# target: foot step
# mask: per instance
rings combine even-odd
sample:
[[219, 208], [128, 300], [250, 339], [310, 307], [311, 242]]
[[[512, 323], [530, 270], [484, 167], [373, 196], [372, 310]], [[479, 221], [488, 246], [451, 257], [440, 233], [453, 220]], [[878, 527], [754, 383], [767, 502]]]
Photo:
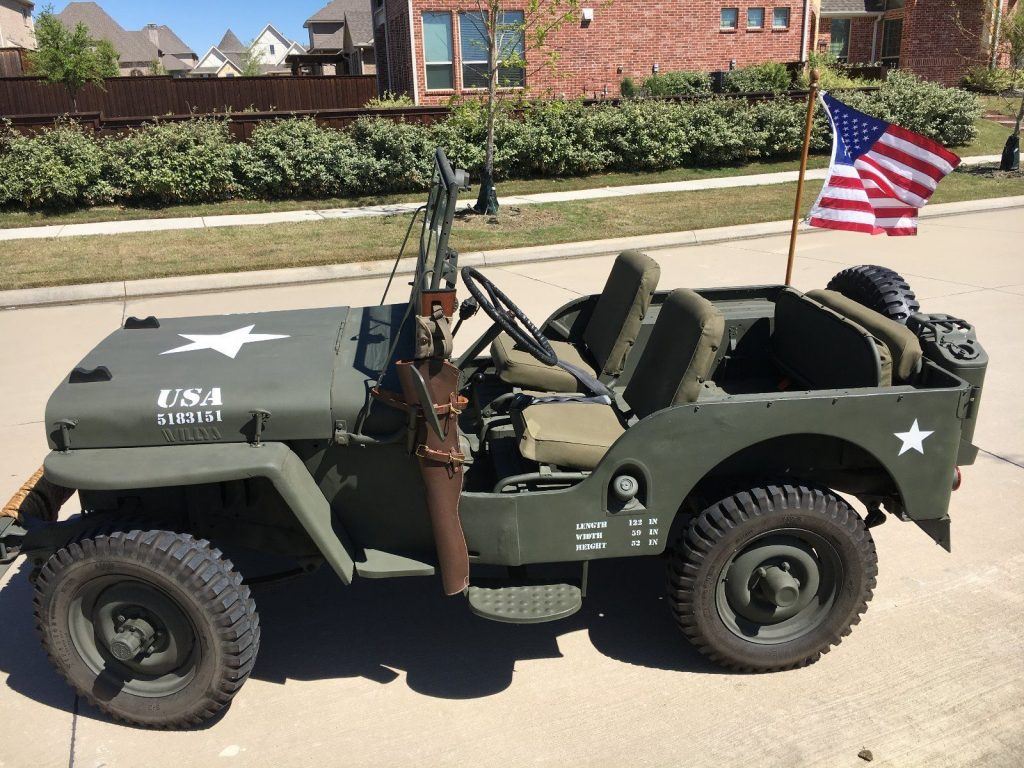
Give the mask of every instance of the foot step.
[[469, 606], [474, 614], [490, 620], [507, 623], [526, 624], [549, 622], [569, 617], [579, 611], [582, 606], [582, 593], [579, 587], [569, 584], [544, 584], [527, 586], [511, 586], [498, 588], [470, 587], [468, 593]]

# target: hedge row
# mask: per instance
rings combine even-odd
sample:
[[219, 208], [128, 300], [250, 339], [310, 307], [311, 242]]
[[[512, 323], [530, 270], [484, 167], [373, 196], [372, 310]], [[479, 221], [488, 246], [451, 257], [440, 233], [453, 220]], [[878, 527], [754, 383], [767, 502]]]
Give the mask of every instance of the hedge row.
[[[363, 118], [345, 131], [320, 128], [310, 119], [284, 119], [258, 126], [249, 143], [232, 143], [225, 123], [212, 119], [152, 125], [122, 137], [97, 139], [68, 122], [30, 137], [0, 130], [0, 207], [63, 208], [102, 203], [145, 204], [196, 203], [238, 197], [273, 198], [309, 198], [377, 195], [424, 189], [430, 181], [433, 147], [442, 145], [455, 165], [476, 171], [483, 163], [484, 125], [482, 105], [475, 102], [458, 107], [446, 121], [428, 127], [375, 117]], [[692, 103], [635, 100], [612, 106], [588, 107], [573, 101], [541, 102], [503, 113], [497, 119], [497, 178], [580, 175], [610, 170], [653, 170], [687, 166], [714, 167], [796, 155], [802, 139], [803, 102], [782, 98], [749, 104], [737, 99], [711, 98]], [[969, 143], [975, 136], [974, 122], [979, 113], [975, 97], [959, 89], [947, 89], [895, 72], [880, 91], [846, 93], [843, 98], [858, 108], [954, 146]], [[819, 113], [815, 127], [814, 150], [825, 151], [831, 144], [826, 119]]]

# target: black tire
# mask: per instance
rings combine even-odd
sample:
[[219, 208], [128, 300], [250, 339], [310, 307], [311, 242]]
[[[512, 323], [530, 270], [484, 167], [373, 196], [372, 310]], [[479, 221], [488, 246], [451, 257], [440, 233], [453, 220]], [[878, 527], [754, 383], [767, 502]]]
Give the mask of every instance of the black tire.
[[[790, 669], [811, 664], [849, 633], [865, 611], [877, 579], [877, 557], [873, 541], [862, 520], [844, 500], [828, 490], [788, 485], [770, 485], [728, 496], [702, 510], [676, 542], [669, 566], [669, 599], [680, 630], [699, 651], [722, 666], [740, 671], [763, 672]], [[760, 594], [765, 568], [755, 568], [752, 583], [744, 569], [752, 567], [764, 553], [792, 552], [796, 555], [795, 563], [765, 559], [760, 562], [775, 571], [778, 564], [789, 574], [792, 568], [799, 594], [791, 607], [782, 608]], [[748, 602], [736, 608], [734, 594], [745, 594]], [[787, 618], [778, 618], [790, 610], [797, 611]], [[817, 579], [808, 572], [819, 567]]]
[[[250, 674], [258, 651], [260, 636], [259, 618], [249, 590], [230, 561], [206, 541], [171, 531], [108, 532], [79, 540], [57, 551], [43, 566], [36, 581], [34, 603], [37, 628], [51, 662], [77, 692], [101, 710], [119, 720], [146, 727], [179, 728], [200, 724], [224, 710]], [[144, 649], [128, 660], [119, 660], [127, 651], [109, 636], [120, 627], [116, 638], [146, 637]], [[142, 626], [152, 634], [138, 634], [135, 626]]]
[[836, 275], [826, 287], [843, 295], [900, 323], [905, 324], [910, 316], [920, 311], [921, 306], [916, 296], [905, 279], [896, 272], [887, 268], [871, 265], [863, 265], [844, 270]]

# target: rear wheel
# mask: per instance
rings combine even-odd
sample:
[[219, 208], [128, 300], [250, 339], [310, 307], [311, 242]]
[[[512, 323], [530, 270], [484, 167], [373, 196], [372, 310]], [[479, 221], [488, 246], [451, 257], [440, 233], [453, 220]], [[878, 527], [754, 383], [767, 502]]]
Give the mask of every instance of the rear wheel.
[[259, 646], [259, 620], [248, 588], [226, 558], [206, 541], [167, 531], [116, 532], [82, 539], [58, 551], [42, 566], [35, 585], [36, 622], [45, 648], [55, 666], [81, 695], [115, 718], [143, 726], [184, 727], [209, 719], [225, 707], [249, 675]]
[[846, 502], [832, 492], [800, 486], [780, 485], [756, 488], [724, 498], [700, 512], [677, 542], [670, 567], [669, 594], [677, 622], [686, 637], [704, 654], [725, 667], [746, 671], [773, 671], [811, 664], [849, 633], [867, 607], [877, 576], [877, 559], [874, 544], [862, 520]]
[[836, 275], [829, 283], [827, 289], [839, 292], [847, 297], [896, 321], [905, 324], [910, 316], [920, 311], [921, 306], [916, 296], [905, 279], [895, 271], [884, 267], [869, 265], [863, 265], [844, 270]]

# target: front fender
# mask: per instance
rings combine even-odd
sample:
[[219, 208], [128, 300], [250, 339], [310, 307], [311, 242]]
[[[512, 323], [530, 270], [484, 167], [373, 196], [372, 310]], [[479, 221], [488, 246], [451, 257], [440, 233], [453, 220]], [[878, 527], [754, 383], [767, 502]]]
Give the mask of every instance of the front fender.
[[351, 583], [354, 571], [354, 559], [343, 537], [335, 531], [329, 504], [299, 457], [284, 443], [265, 443], [258, 447], [247, 444], [221, 444], [78, 450], [50, 453], [44, 463], [45, 476], [56, 484], [80, 490], [113, 491], [129, 488], [154, 488], [195, 485], [263, 477], [271, 482], [331, 566], [345, 584]]

